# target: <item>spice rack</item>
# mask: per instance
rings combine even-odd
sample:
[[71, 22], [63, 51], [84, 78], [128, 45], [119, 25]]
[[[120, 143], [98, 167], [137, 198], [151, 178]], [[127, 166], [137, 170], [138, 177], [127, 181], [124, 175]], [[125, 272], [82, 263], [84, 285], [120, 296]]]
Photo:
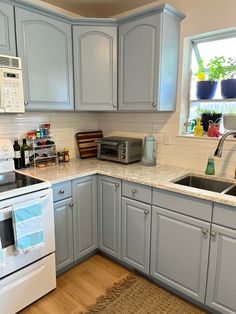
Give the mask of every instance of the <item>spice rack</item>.
[[43, 138], [37, 138], [28, 140], [30, 144], [29, 143], [30, 151], [30, 162], [36, 166], [43, 166], [52, 165], [57, 163], [57, 160], [56, 145], [51, 136], [47, 136]]

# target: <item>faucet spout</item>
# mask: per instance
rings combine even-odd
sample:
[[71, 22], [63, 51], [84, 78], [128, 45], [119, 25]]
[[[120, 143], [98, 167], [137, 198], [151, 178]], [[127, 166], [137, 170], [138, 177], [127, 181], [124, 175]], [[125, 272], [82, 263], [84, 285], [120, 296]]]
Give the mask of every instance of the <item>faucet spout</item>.
[[215, 151], [214, 156], [219, 157], [223, 156], [222, 155], [223, 147], [225, 141], [228, 136], [232, 135], [236, 136], [236, 131], [232, 131], [234, 130], [230, 131], [229, 131], [224, 134], [221, 138], [219, 142]]

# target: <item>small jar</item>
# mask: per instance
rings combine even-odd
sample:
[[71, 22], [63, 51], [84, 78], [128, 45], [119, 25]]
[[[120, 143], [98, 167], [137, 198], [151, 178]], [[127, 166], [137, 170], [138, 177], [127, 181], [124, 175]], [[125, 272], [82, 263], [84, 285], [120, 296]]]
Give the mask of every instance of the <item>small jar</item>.
[[70, 157], [69, 156], [69, 152], [68, 148], [64, 148], [63, 155], [63, 161], [65, 162], [69, 162]]
[[61, 163], [62, 163], [64, 159], [63, 152], [58, 152], [58, 162]]

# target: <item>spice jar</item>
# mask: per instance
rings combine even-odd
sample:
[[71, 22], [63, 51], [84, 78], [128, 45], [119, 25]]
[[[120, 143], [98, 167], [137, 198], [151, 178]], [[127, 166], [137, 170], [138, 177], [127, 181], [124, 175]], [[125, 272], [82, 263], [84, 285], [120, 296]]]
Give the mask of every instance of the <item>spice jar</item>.
[[69, 162], [69, 158], [70, 160], [69, 156], [69, 152], [68, 148], [64, 148], [63, 153], [63, 158], [64, 162]]

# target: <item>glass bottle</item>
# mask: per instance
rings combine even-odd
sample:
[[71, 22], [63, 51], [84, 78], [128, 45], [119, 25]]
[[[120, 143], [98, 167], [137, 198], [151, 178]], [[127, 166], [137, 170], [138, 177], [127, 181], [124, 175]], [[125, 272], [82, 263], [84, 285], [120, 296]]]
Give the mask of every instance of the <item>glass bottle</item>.
[[14, 161], [15, 169], [21, 169], [21, 150], [20, 146], [18, 142], [18, 139], [14, 140], [14, 146], [13, 144], [14, 154]]
[[23, 139], [23, 143], [21, 147], [21, 157], [22, 167], [24, 168], [28, 168], [30, 167], [29, 152], [29, 146], [27, 144], [26, 139]]

